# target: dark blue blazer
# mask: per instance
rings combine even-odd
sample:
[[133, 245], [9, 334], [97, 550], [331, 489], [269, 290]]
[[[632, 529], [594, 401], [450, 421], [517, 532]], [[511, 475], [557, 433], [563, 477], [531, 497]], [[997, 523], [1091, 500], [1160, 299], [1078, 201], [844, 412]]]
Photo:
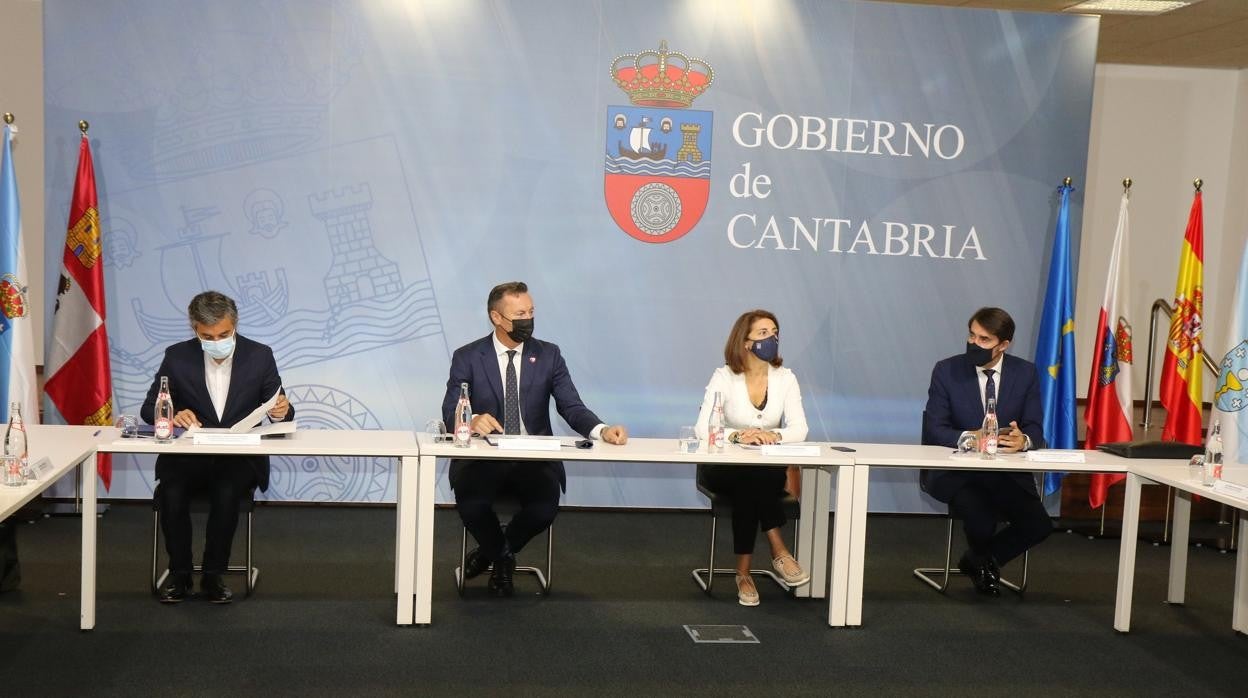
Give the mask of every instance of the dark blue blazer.
[[[169, 377], [171, 398], [176, 412], [189, 408], [204, 427], [216, 428], [229, 427], [246, 416], [271, 396], [281, 383], [272, 350], [265, 345], [237, 335], [229, 388], [222, 418], [218, 420], [207, 388], [204, 369], [204, 353], [197, 337], [168, 347], [154, 380], [140, 409], [141, 418], [149, 424], [154, 422], [154, 409], [162, 375]], [[265, 456], [215, 456], [219, 458], [232, 458], [247, 462], [255, 472], [258, 485], [262, 491], [267, 490], [269, 482], [269, 458]], [[159, 455], [156, 462], [156, 478], [160, 479], [165, 471], [188, 461], [215, 457], [175, 454]], [[295, 411], [292, 404], [284, 421], [293, 420]]]
[[[965, 355], [959, 354], [940, 361], [933, 368], [922, 428], [922, 444], [956, 448], [958, 439], [963, 431], [972, 431], [981, 428], [985, 412], [980, 395], [976, 368]], [[1007, 354], [1003, 358], [1003, 376], [997, 382], [997, 412], [1000, 425], [1004, 427], [1016, 420], [1021, 430], [1030, 437], [1032, 449], [1044, 448], [1043, 413], [1036, 365], [1026, 360]], [[940, 501], [948, 503], [966, 481], [967, 471], [925, 470], [921, 472], [921, 488]], [[1035, 492], [1033, 475], [1027, 472], [1013, 473], [1015, 479], [1029, 491]]]
[[[583, 403], [557, 345], [531, 338], [523, 345], [523, 356], [517, 356], [516, 361], [521, 363], [519, 390], [522, 418], [526, 432], [533, 435], [553, 435], [550, 417], [550, 399], [554, 399], [557, 412], [574, 431], [586, 437], [602, 420]], [[454, 423], [454, 409], [459, 397], [461, 383], [467, 383], [474, 414], [490, 414], [502, 424], [504, 389], [492, 334], [457, 349], [453, 355], [442, 408], [444, 423], [451, 429]], [[449, 473], [451, 487], [455, 486], [463, 461], [452, 461]], [[566, 477], [562, 462], [554, 461], [562, 487], [566, 490]]]

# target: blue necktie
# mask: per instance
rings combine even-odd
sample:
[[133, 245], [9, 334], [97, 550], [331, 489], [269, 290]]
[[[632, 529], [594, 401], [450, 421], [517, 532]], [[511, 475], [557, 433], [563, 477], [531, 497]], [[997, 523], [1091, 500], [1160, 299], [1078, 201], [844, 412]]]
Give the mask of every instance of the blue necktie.
[[988, 400], [996, 400], [996, 385], [994, 379], [995, 369], [984, 369], [984, 372], [987, 378], [985, 386], [985, 407], [986, 407]]
[[520, 419], [518, 397], [518, 384], [516, 370], [514, 364], [515, 350], [507, 350], [508, 362], [506, 373], [504, 403], [504, 433], [510, 435], [520, 435]]

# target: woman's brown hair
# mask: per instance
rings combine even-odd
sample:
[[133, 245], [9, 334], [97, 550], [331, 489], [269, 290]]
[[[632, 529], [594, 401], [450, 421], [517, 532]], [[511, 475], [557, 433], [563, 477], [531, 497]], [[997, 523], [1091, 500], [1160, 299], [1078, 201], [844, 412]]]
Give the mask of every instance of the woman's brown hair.
[[[746, 368], [746, 355], [747, 351], [744, 346], [754, 322], [760, 319], [770, 319], [776, 326], [776, 332], [779, 333], [779, 324], [775, 315], [767, 310], [755, 309], [744, 313], [734, 322], [724, 349], [725, 362], [733, 373], [739, 374], [744, 372]], [[778, 355], [769, 363], [775, 367], [780, 367], [784, 360]]]

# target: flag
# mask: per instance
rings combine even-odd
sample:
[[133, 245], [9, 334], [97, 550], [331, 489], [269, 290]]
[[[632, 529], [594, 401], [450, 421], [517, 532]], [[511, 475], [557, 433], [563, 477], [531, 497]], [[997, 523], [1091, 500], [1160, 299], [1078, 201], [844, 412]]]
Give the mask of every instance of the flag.
[[[1064, 183], [1059, 189], [1060, 203], [1036, 352], [1036, 364], [1039, 375], [1041, 398], [1044, 414], [1044, 432], [1046, 441], [1052, 448], [1073, 449], [1076, 445], [1075, 356], [1074, 335], [1074, 304], [1070, 266], [1069, 199], [1073, 187]], [[1044, 492], [1046, 496], [1059, 490], [1063, 473], [1047, 472], [1044, 478]]]
[[1224, 447], [1224, 463], [1248, 464], [1248, 245], [1243, 254], [1228, 327], [1227, 342], [1230, 348], [1223, 357], [1219, 369], [1220, 373], [1214, 394], [1215, 416], [1219, 419]]
[[[1084, 418], [1087, 427], [1085, 448], [1091, 450], [1104, 443], [1130, 441], [1133, 437], [1131, 422], [1133, 415], [1131, 368], [1133, 363], [1132, 348], [1132, 328], [1126, 317], [1129, 307], [1129, 194], [1124, 192], [1121, 201], [1117, 227], [1111, 253], [1103, 302], [1100, 310]], [[1124, 474], [1095, 473], [1090, 477], [1089, 502], [1093, 509], [1104, 505], [1108, 488], [1125, 478]]]
[[[88, 137], [84, 134], [81, 139], [78, 165], [70, 208], [61, 274], [58, 286], [51, 342], [48, 348], [46, 393], [68, 424], [111, 425], [113, 401], [105, 313], [101, 241], [95, 181]], [[100, 456], [96, 466], [107, 490], [111, 484], [111, 459]]]
[[19, 403], [24, 421], [36, 424], [39, 420], [33, 336], [28, 298], [28, 280], [25, 249], [22, 233], [18, 188], [12, 154], [13, 127], [6, 124], [4, 128], [4, 141], [0, 151], [0, 401], [0, 424], [8, 422], [10, 404]]
[[1202, 380], [1201, 352], [1203, 332], [1203, 218], [1201, 192], [1196, 191], [1190, 213], [1181, 252], [1173, 311], [1162, 369], [1160, 399], [1167, 412], [1161, 439], [1199, 445], [1203, 443], [1201, 432]]

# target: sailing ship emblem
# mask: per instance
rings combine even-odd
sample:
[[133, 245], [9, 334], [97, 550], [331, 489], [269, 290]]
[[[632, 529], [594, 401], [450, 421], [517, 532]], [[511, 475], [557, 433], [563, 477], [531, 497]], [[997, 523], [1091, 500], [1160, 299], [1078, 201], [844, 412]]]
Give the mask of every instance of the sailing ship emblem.
[[607, 111], [604, 192], [608, 210], [618, 226], [632, 237], [643, 242], [662, 243], [673, 241], [689, 232], [702, 217], [709, 199], [713, 113], [687, 108], [712, 84], [713, 72], [707, 63], [667, 49], [666, 41], [657, 49], [621, 56], [612, 63], [612, 79], [628, 95], [632, 106], [609, 106]]

